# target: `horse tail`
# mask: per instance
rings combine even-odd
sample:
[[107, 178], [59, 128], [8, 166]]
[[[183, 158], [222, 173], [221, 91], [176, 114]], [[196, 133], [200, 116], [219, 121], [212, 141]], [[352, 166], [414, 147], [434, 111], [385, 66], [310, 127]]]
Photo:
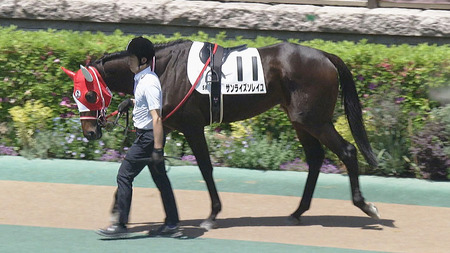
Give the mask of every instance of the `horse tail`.
[[360, 151], [370, 166], [375, 167], [377, 166], [377, 160], [369, 142], [363, 120], [361, 106], [352, 73], [343, 61], [336, 55], [325, 53], [326, 57], [334, 64], [338, 71], [341, 88], [341, 97], [343, 101], [345, 111], [352, 135]]

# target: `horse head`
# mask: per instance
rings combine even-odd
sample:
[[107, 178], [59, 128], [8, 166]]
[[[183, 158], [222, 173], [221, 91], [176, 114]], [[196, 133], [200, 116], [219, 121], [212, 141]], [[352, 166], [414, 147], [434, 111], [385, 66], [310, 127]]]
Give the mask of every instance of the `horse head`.
[[88, 140], [93, 140], [101, 138], [102, 134], [101, 128], [106, 125], [106, 111], [111, 101], [112, 93], [106, 85], [102, 77], [96, 68], [91, 66], [88, 67], [80, 66], [80, 69], [76, 72], [71, 71], [61, 67], [64, 72], [73, 80], [74, 84], [73, 97], [78, 107], [83, 134]]

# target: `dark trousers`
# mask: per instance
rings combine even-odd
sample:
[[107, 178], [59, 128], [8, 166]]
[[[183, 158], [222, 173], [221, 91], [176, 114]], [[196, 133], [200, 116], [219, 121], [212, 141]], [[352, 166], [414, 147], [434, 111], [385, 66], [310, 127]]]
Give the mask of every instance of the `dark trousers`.
[[157, 167], [150, 163], [142, 160], [146, 159], [150, 159], [154, 146], [154, 136], [152, 130], [148, 131], [137, 130], [136, 134], [137, 138], [136, 139], [128, 151], [126, 156], [119, 169], [117, 177], [117, 189], [115, 203], [113, 208], [113, 212], [118, 212], [119, 216], [119, 223], [127, 225], [129, 216], [132, 197], [132, 183], [134, 179], [142, 170], [147, 165], [148, 165], [151, 175], [161, 195], [162, 201], [166, 215], [165, 224], [174, 225], [179, 223], [177, 208], [171, 184], [167, 176], [164, 164]]

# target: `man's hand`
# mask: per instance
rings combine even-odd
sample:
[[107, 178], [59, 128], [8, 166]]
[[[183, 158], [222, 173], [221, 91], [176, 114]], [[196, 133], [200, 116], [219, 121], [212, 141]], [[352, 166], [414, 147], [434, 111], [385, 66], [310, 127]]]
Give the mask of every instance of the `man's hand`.
[[152, 153], [151, 157], [155, 168], [158, 168], [163, 165], [164, 161], [163, 152], [164, 152], [162, 148], [161, 149], [157, 149], [155, 148]]
[[123, 113], [127, 111], [129, 107], [133, 106], [134, 104], [132, 99], [129, 98], [120, 103], [118, 107], [118, 111], [119, 113]]

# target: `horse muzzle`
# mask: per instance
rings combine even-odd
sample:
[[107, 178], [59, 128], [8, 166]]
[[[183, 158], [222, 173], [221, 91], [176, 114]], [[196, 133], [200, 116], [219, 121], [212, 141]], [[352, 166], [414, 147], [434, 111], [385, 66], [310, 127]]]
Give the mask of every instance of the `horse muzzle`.
[[82, 120], [81, 124], [83, 131], [83, 136], [89, 140], [96, 140], [101, 138], [102, 136], [102, 131], [101, 127], [96, 120]]
[[84, 131], [83, 133], [84, 137], [85, 137], [89, 140], [97, 140], [101, 138], [102, 136], [102, 132], [100, 127], [97, 127], [97, 129], [93, 130]]

